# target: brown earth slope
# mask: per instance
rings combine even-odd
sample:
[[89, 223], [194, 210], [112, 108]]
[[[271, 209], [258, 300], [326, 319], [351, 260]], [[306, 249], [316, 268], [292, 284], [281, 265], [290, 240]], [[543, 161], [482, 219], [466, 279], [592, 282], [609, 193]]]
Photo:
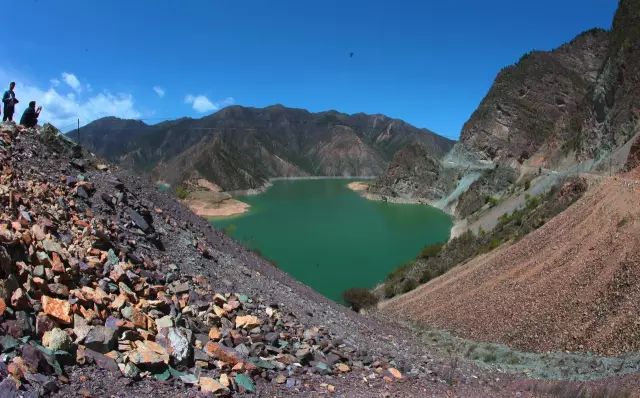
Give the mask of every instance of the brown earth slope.
[[605, 179], [571, 207], [517, 243], [501, 247], [488, 254], [478, 257], [411, 292], [382, 304], [382, 311], [457, 332], [472, 339], [497, 341], [525, 350], [541, 351], [556, 350], [589, 351], [610, 354], [640, 350], [640, 182], [628, 176]]

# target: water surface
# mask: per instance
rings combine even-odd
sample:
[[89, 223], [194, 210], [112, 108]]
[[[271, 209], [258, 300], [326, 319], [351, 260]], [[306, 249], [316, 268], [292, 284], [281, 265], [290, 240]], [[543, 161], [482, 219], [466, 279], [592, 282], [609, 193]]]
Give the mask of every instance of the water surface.
[[322, 179], [318, 180], [278, 180], [263, 194], [238, 198], [251, 205], [251, 210], [243, 215], [212, 220], [215, 226], [225, 229], [230, 235], [274, 262], [280, 268], [333, 300], [340, 301], [342, 292], [351, 287], [372, 287], [383, 280], [392, 269], [415, 257], [424, 245], [447, 240], [452, 226], [451, 218], [440, 210], [423, 205], [396, 204], [366, 200], [346, 187], [353, 180], [341, 179]]

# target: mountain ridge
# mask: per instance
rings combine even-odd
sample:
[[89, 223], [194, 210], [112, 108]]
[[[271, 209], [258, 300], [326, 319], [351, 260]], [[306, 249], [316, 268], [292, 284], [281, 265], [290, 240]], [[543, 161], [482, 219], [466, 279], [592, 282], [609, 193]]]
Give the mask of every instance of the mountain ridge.
[[259, 188], [274, 177], [318, 175], [339, 176], [369, 176], [382, 174], [395, 153], [407, 144], [419, 142], [436, 158], [443, 156], [453, 145], [453, 141], [425, 129], [417, 128], [403, 121], [380, 114], [371, 115], [363, 113], [347, 114], [332, 110], [314, 113], [300, 108], [289, 108], [278, 104], [263, 108], [246, 107], [233, 105], [199, 119], [184, 118], [151, 125], [138, 121], [107, 118], [97, 120], [81, 128], [82, 143], [96, 153], [131, 169], [148, 174], [176, 186], [192, 178], [206, 178], [228, 191]]

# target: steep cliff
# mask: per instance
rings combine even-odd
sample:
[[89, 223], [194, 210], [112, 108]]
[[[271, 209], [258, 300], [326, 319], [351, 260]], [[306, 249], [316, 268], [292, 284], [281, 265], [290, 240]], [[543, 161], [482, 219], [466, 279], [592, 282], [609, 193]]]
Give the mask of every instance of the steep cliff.
[[463, 127], [460, 139], [465, 149], [478, 154], [484, 159], [516, 166], [540, 151], [541, 161], [547, 164], [551, 158], [564, 148], [572, 136], [571, 131], [577, 127], [570, 124], [574, 115], [578, 113], [584, 98], [593, 89], [607, 52], [609, 33], [595, 29], [580, 35], [570, 42], [550, 52], [534, 51], [523, 56], [519, 62], [502, 70], [488, 93]]
[[434, 201], [444, 196], [446, 192], [452, 189], [453, 178], [443, 178], [446, 171], [442, 166], [439, 160], [431, 156], [427, 148], [420, 144], [410, 144], [398, 151], [384, 174], [376, 180], [370, 187], [368, 192], [380, 195], [384, 197]]

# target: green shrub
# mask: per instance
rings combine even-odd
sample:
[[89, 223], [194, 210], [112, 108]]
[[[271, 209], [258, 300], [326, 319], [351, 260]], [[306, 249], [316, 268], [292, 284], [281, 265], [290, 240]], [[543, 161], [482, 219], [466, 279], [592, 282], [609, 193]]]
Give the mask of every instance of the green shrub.
[[188, 194], [188, 192], [184, 186], [180, 185], [178, 185], [175, 189], [176, 195], [178, 198], [183, 200], [187, 198]]
[[488, 203], [490, 207], [491, 208], [496, 206], [499, 202], [500, 201], [496, 198], [492, 196], [487, 196], [486, 201], [486, 203]]
[[438, 243], [432, 244], [424, 246], [419, 255], [418, 258], [424, 258], [424, 259], [432, 257], [436, 257], [441, 251], [443, 246], [444, 246], [445, 242], [440, 242]]
[[345, 302], [355, 311], [359, 311], [362, 309], [368, 308], [376, 305], [379, 299], [367, 289], [361, 288], [353, 288], [345, 291], [342, 296]]
[[391, 282], [386, 282], [384, 286], [384, 297], [388, 299], [393, 297], [396, 295], [395, 284], [389, 283]]
[[402, 293], [406, 293], [414, 289], [419, 286], [419, 282], [413, 279], [406, 279], [402, 284], [401, 289]]
[[405, 274], [409, 271], [411, 265], [412, 264], [408, 263], [400, 266], [393, 270], [386, 278], [387, 281], [397, 281], [404, 278]]

